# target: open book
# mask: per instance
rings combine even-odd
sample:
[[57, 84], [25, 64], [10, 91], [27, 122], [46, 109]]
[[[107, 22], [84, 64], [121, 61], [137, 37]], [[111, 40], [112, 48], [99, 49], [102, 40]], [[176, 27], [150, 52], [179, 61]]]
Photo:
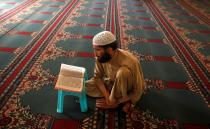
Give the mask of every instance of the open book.
[[84, 78], [85, 74], [85, 68], [71, 65], [63, 64], [61, 64], [61, 66], [57, 82], [55, 88], [56, 89], [68, 91], [79, 92], [81, 92], [83, 85]]

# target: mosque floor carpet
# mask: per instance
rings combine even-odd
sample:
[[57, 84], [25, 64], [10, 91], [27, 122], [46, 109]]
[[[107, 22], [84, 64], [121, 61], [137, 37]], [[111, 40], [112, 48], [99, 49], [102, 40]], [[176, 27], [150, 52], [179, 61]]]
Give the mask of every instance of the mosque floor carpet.
[[[210, 2], [206, 0], [98, 0], [0, 0], [0, 113], [0, 128], [5, 129], [13, 128], [62, 129], [155, 129], [209, 129], [210, 123], [210, 27]], [[70, 96], [65, 96], [64, 112], [60, 114], [56, 112], [57, 93], [54, 87], [58, 74], [61, 63], [87, 67], [89, 77], [93, 76], [94, 61], [94, 57], [91, 40], [94, 35], [103, 30], [109, 30], [116, 35], [120, 48], [130, 51], [138, 57], [142, 67], [146, 83], [146, 89], [141, 99], [137, 104], [135, 109], [126, 114], [122, 111], [120, 107], [114, 110], [104, 110], [96, 108], [94, 98], [88, 97], [88, 107], [89, 109], [87, 113], [81, 113], [77, 98]]]

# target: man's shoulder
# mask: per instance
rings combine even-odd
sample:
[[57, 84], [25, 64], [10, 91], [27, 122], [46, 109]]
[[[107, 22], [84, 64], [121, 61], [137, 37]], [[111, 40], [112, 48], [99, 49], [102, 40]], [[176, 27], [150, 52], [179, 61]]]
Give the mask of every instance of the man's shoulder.
[[121, 49], [117, 49], [120, 51], [121, 55], [123, 55], [127, 58], [131, 59], [136, 60], [137, 58], [135, 55], [128, 51]]
[[126, 50], [120, 49], [118, 49], [121, 54], [130, 55], [134, 55], [132, 53]]

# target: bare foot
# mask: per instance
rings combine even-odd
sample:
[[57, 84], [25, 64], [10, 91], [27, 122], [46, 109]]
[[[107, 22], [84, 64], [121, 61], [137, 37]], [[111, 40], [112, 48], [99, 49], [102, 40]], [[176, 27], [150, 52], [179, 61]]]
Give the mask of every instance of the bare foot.
[[117, 107], [118, 105], [119, 104], [113, 103], [106, 103], [108, 102], [104, 99], [97, 99], [96, 102], [96, 107], [106, 109], [113, 109]]
[[124, 105], [122, 110], [127, 113], [129, 112], [131, 107], [131, 103], [130, 102], [126, 102]]

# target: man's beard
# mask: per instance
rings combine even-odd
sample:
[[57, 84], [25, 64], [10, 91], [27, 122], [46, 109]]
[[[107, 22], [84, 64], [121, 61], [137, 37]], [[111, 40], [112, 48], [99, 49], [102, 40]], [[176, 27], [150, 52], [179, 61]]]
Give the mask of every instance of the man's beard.
[[111, 60], [111, 55], [109, 54], [105, 51], [105, 53], [99, 58], [96, 59], [101, 63], [105, 63]]

